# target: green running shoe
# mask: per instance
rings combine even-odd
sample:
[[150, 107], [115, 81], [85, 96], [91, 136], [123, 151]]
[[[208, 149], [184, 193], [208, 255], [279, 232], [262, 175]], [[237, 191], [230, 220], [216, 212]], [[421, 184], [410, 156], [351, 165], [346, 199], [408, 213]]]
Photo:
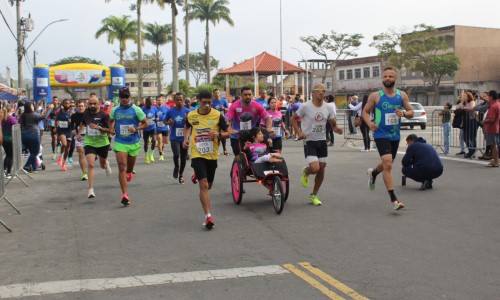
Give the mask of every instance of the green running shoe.
[[302, 169], [301, 180], [301, 182], [303, 187], [308, 187], [309, 185], [309, 174], [306, 173], [306, 171], [308, 167], [307, 166]]
[[86, 172], [84, 172], [81, 178], [82, 181], [88, 180], [88, 176]]
[[318, 198], [316, 195], [311, 194], [310, 196], [310, 200], [314, 206], [318, 206], [323, 204], [322, 203]]

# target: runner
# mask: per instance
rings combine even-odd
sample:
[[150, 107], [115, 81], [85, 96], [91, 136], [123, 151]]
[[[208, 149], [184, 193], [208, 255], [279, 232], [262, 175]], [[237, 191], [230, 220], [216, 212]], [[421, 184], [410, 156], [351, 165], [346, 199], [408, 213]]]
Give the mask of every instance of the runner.
[[114, 107], [110, 114], [109, 128], [111, 129], [111, 134], [116, 134], [114, 145], [114, 149], [119, 170], [119, 180], [122, 192], [122, 196], [121, 203], [126, 206], [131, 204], [130, 198], [128, 192], [127, 182], [131, 181], [133, 177], [132, 172], [134, 168], [136, 157], [140, 150], [141, 146], [138, 131], [148, 127], [146, 116], [140, 108], [132, 104], [130, 97], [130, 92], [128, 88], [121, 88], [119, 91], [120, 106]]
[[[326, 90], [325, 85], [320, 83], [315, 85], [312, 92], [313, 99], [301, 105], [299, 109], [292, 114], [291, 123], [297, 135], [298, 140], [305, 139], [304, 146], [304, 152], [308, 165], [302, 169], [301, 183], [305, 187], [309, 187], [309, 175], [315, 175], [313, 192], [310, 195], [309, 200], [316, 206], [323, 204], [317, 196], [324, 179], [325, 168], [327, 164], [328, 150], [326, 139], [326, 123], [329, 122], [334, 131], [339, 134], [343, 132], [342, 128], [337, 125], [336, 118], [336, 111], [334, 106], [324, 102], [325, 94]], [[302, 130], [297, 123], [298, 117], [302, 119]]]
[[[158, 110], [156, 106], [152, 106], [152, 101], [151, 97], [146, 97], [145, 104], [142, 108], [142, 112], [143, 111], [147, 118], [147, 122], [148, 126], [147, 128], [143, 129], [143, 135], [144, 145], [145, 159], [146, 163], [154, 162], [154, 151], [156, 143], [156, 126], [157, 116]], [[151, 141], [151, 149], [152, 150], [148, 151], [148, 146]]]
[[85, 131], [83, 126], [82, 130], [84, 131], [80, 131], [80, 125], [83, 120], [84, 113], [86, 110], [85, 101], [79, 101], [77, 105], [77, 112], [74, 113], [71, 118], [71, 122], [72, 136], [76, 137], [74, 141], [79, 157], [79, 164], [82, 171], [82, 175], [81, 180], [83, 181], [88, 179], [87, 171], [85, 163], [84, 145], [83, 141], [78, 139], [78, 135], [85, 136]]
[[[71, 127], [72, 131], [71, 141], [68, 141], [69, 146], [68, 157], [67, 162], [73, 164], [73, 158], [72, 158], [74, 150], [75, 150], [75, 137], [76, 131], [74, 134], [73, 131], [73, 127]], [[71, 115], [72, 115], [78, 111], [76, 107], [76, 104], [74, 100], [72, 98], [70, 101], [70, 105]]]
[[271, 118], [272, 122], [272, 130], [275, 134], [275, 136], [271, 137], [272, 141], [272, 148], [271, 146], [273, 152], [282, 153], [282, 142], [283, 134], [284, 132], [286, 137], [289, 133], [285, 126], [283, 122], [283, 116], [281, 111], [277, 109], [277, 99], [273, 97], [269, 99], [269, 105], [270, 109], [268, 112]]
[[[400, 139], [400, 117], [412, 118], [414, 113], [406, 93], [395, 88], [395, 84], [397, 79], [397, 72], [395, 68], [390, 67], [386, 67], [383, 72], [383, 87], [377, 92], [370, 94], [368, 101], [362, 113], [362, 117], [366, 124], [369, 124], [370, 130], [374, 132], [374, 139], [382, 162], [378, 164], [375, 169], [369, 168], [367, 172], [369, 179], [368, 183], [370, 190], [374, 191], [376, 178], [379, 173], [383, 173], [384, 182], [388, 192], [394, 209], [397, 210], [404, 208], [404, 204], [399, 202], [394, 192], [394, 183], [392, 173], [392, 166], [398, 150]], [[375, 120], [370, 120], [370, 112], [374, 109]]]
[[[174, 97], [176, 105], [171, 109], [167, 113], [165, 119], [171, 127], [170, 137], [171, 147], [173, 154], [174, 167], [173, 176], [176, 180], [177, 178], [179, 184], [184, 184], [184, 178], [183, 173], [186, 163], [187, 150], [182, 145], [184, 138], [184, 128], [186, 124], [185, 120], [187, 115], [191, 111], [184, 106], [183, 94], [177, 93]], [[179, 157], [180, 159], [180, 167], [179, 164]]]
[[249, 130], [252, 128], [257, 127], [259, 123], [259, 119], [264, 119], [266, 122], [266, 130], [271, 133], [272, 129], [272, 120], [262, 105], [252, 100], [252, 92], [250, 87], [242, 87], [241, 92], [242, 99], [238, 101], [233, 102], [228, 111], [225, 117], [229, 124], [228, 132], [236, 132], [232, 134], [230, 140], [233, 153], [237, 158], [240, 151], [240, 146], [237, 131], [244, 130]]
[[[57, 138], [56, 125], [55, 127], [56, 116], [59, 109], [59, 100], [57, 96], [53, 96], [55, 97], [52, 97], [52, 103], [48, 105], [48, 110], [49, 108], [50, 112], [47, 119], [48, 127], [48, 131], [50, 132], [51, 138], [51, 142], [53, 158], [55, 161], [57, 154], [60, 151], [59, 142]], [[57, 149], [56, 147], [57, 144]]]
[[166, 121], [165, 117], [170, 108], [163, 105], [165, 98], [164, 94], [160, 94], [156, 99], [157, 112], [156, 117], [157, 115], [157, 124], [156, 122], [157, 130], [157, 136], [158, 146], [157, 146], [159, 153], [159, 160], [162, 161], [164, 160], [163, 151], [164, 153], [164, 145], [169, 143], [168, 142], [169, 126], [164, 122]]
[[[212, 107], [217, 110], [221, 112], [223, 116], [228, 111], [228, 107], [229, 107], [227, 99], [223, 98], [221, 98], [221, 95], [219, 89], [214, 89], [213, 92], [213, 96], [214, 98], [212, 102]], [[222, 143], [223, 149], [223, 153], [226, 157], [228, 154], [226, 147], [226, 139], [222, 138], [220, 138], [218, 143]]]
[[[94, 185], [94, 166], [97, 155], [101, 168], [105, 170], [107, 176], [110, 176], [112, 172], [111, 168], [107, 159], [109, 142], [108, 135], [111, 131], [109, 128], [109, 116], [105, 113], [101, 111], [98, 99], [96, 96], [91, 96], [88, 101], [88, 108], [84, 113], [78, 130], [77, 141], [84, 144], [84, 150], [87, 163], [87, 172], [89, 181], [88, 198], [95, 198]], [[79, 103], [79, 109], [82, 104], [83, 103]], [[82, 139], [82, 135], [86, 132], [86, 133]]]
[[70, 99], [64, 99], [61, 107], [58, 111], [56, 115], [56, 130], [58, 138], [61, 144], [61, 152], [57, 162], [58, 165], [61, 165], [63, 171], [67, 170], [66, 164], [66, 160], [68, 156], [69, 148], [69, 144], [72, 140], [70, 124], [71, 120], [71, 116], [72, 112], [70, 106]]
[[201, 91], [197, 97], [201, 105], [199, 109], [190, 112], [187, 116], [187, 120], [184, 132], [184, 140], [183, 145], [186, 149], [190, 146], [192, 151], [191, 164], [195, 172], [192, 178], [194, 183], [198, 182], [200, 191], [199, 195], [201, 204], [205, 214], [205, 221], [203, 225], [209, 230], [214, 227], [214, 221], [210, 211], [210, 196], [209, 191], [212, 187], [217, 166], [218, 152], [218, 139], [222, 137], [229, 137], [228, 127], [222, 114], [218, 111], [211, 108], [212, 100], [212, 94], [208, 91]]

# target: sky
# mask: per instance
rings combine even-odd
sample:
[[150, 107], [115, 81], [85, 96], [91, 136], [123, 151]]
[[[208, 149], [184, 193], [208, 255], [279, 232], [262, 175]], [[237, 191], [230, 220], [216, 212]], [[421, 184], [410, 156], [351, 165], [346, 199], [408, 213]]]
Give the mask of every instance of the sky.
[[[364, 37], [358, 52], [358, 57], [377, 55], [376, 49], [369, 47], [373, 36], [393, 28], [411, 27], [423, 23], [437, 27], [453, 25], [500, 28], [500, 23], [497, 17], [500, 13], [500, 1], [494, 0], [459, 1], [453, 0], [422, 0], [418, 1], [356, 0], [347, 1], [327, 0], [281, 0], [282, 48], [283, 59], [294, 64], [305, 58], [318, 58], [300, 38], [304, 36], [316, 36], [333, 31], [350, 34], [361, 33]], [[82, 56], [98, 60], [107, 66], [118, 62], [118, 43], [108, 44], [105, 35], [95, 40], [95, 33], [101, 25], [101, 20], [111, 15], [116, 16], [129, 15], [135, 19], [136, 14], [128, 8], [136, 0], [112, 0], [107, 3], [103, 0], [26, 0], [21, 3], [21, 16], [27, 18], [29, 13], [35, 24], [34, 30], [28, 33], [25, 45], [29, 45], [40, 34], [38, 38], [28, 50], [29, 63], [24, 62], [24, 78], [31, 78], [31, 69], [33, 62], [33, 51], [37, 51], [37, 63], [49, 64], [68, 56]], [[280, 0], [229, 0], [229, 7], [234, 24], [233, 28], [223, 21], [216, 26], [210, 25], [210, 46], [211, 55], [220, 61], [219, 68], [226, 68], [266, 51], [280, 57]], [[10, 68], [12, 78], [17, 78], [16, 41], [4, 21], [0, 19], [0, 74], [6, 76], [6, 67]], [[144, 23], [171, 23], [171, 9], [160, 10], [156, 4], [143, 4], [142, 17]], [[192, 21], [190, 25], [190, 52], [203, 52], [205, 33], [204, 25], [199, 21]], [[16, 9], [10, 5], [8, 0], [0, 0], [0, 9], [15, 35]], [[168, 64], [164, 74], [164, 81], [170, 83], [172, 79], [171, 66], [172, 59], [171, 44], [163, 45], [160, 50], [165, 60]], [[178, 37], [183, 41], [178, 46], [179, 56], [185, 53], [184, 36], [184, 28], [180, 19], [185, 16], [181, 10], [178, 17]], [[152, 54], [155, 50], [154, 46], [146, 42], [142, 52]], [[127, 45], [127, 52], [137, 51], [137, 46], [130, 41]], [[61, 18], [69, 21], [54, 23], [41, 32], [46, 25]], [[184, 78], [184, 72], [180, 72], [180, 78]]]

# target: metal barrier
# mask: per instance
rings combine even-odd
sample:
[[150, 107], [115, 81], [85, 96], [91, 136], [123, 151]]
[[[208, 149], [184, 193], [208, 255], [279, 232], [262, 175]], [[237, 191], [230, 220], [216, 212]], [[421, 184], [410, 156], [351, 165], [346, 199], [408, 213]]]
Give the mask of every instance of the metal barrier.
[[20, 124], [16, 125], [13, 125], [12, 128], [13, 159], [12, 176], [5, 185], [7, 185], [12, 179], [17, 178], [27, 187], [29, 186], [19, 175], [19, 173], [23, 173], [30, 178], [33, 178], [26, 171], [23, 167], [22, 142]]
[[[483, 131], [478, 121], [482, 119], [482, 113], [474, 112], [466, 112], [462, 110], [448, 110], [438, 109], [433, 111], [431, 118], [431, 126], [432, 130], [431, 137], [431, 143], [435, 148], [440, 149], [443, 154], [448, 155], [450, 154], [451, 149], [457, 149], [467, 154], [467, 148], [469, 153], [473, 157], [477, 151], [484, 155], [486, 148], [486, 144]], [[448, 113], [450, 113], [450, 120], [449, 124], [443, 124], [443, 115]], [[463, 128], [455, 128], [451, 125], [455, 122], [455, 125], [459, 125]], [[455, 118], [461, 118], [461, 120], [455, 120]]]
[[[4, 168], [3, 164], [4, 158], [3, 147], [0, 147], [0, 162], [1, 160], [0, 167], [0, 173], [1, 171], [0, 178], [0, 201], [4, 200], [19, 214], [21, 214], [21, 212], [7, 199], [6, 194], [6, 190], [5, 185], [6, 185], [4, 172]], [[0, 220], [0, 224], [6, 228], [9, 232], [12, 232], [12, 229], [8, 227], [8, 226], [1, 218]]]
[[[345, 147], [345, 144], [350, 143], [354, 146], [357, 146], [355, 141], [359, 141], [363, 142], [363, 136], [360, 127], [356, 127], [354, 123], [355, 117], [350, 115], [351, 110], [347, 109], [348, 110], [342, 109], [337, 109], [337, 124], [343, 128], [344, 136], [344, 142], [341, 147]], [[373, 133], [369, 130], [370, 140], [370, 145], [373, 140]]]

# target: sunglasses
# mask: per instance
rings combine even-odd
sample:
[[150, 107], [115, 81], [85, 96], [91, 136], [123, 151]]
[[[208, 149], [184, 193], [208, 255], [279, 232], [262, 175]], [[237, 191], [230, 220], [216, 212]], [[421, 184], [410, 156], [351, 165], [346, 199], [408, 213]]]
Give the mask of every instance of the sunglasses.
[[313, 91], [323, 93], [327, 92], [326, 91], [326, 89], [313, 89]]

